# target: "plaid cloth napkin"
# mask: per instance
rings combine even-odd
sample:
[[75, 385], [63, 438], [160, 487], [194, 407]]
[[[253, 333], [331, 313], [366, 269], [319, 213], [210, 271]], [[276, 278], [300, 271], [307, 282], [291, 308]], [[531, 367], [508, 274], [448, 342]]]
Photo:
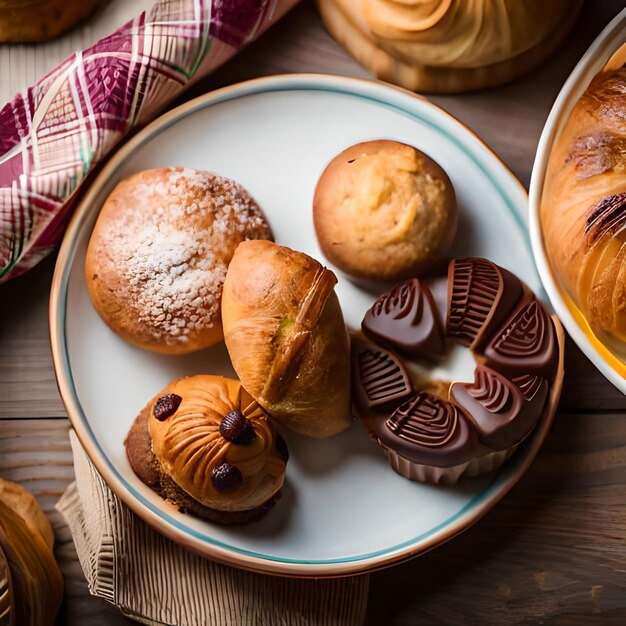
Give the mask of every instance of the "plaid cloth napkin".
[[182, 626], [262, 626], [266, 625], [303, 626], [355, 626], [363, 623], [366, 611], [369, 579], [367, 575], [349, 578], [312, 580], [283, 578], [250, 573], [214, 563], [186, 550], [154, 531], [128, 509], [111, 491], [97, 472], [81, 446], [74, 431], [70, 431], [76, 477], [57, 505], [71, 529], [80, 562], [86, 576], [91, 593], [112, 602], [126, 615], [145, 624], [164, 624]]
[[61, 238], [83, 181], [128, 133], [150, 121], [189, 86], [222, 64], [279, 19], [298, 0], [158, 0], [149, 11], [142, 12], [116, 31], [87, 48], [73, 54], [33, 85], [21, 91], [0, 110], [0, 282], [25, 272], [52, 250]]

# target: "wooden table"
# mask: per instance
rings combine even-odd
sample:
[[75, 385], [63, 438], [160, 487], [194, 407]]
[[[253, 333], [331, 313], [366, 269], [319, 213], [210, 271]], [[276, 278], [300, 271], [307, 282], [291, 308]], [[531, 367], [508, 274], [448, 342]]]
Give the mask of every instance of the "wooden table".
[[[367, 624], [472, 624], [533, 623], [569, 624], [626, 623], [626, 398], [602, 378], [571, 341], [567, 341], [565, 386], [556, 424], [530, 471], [493, 511], [465, 533], [432, 553], [372, 575]], [[67, 418], [55, 384], [48, 339], [47, 304], [55, 258], [49, 258], [28, 274], [0, 287], [0, 475], [21, 483], [34, 492], [55, 526], [58, 542], [56, 552], [66, 579], [66, 596], [60, 624], [93, 626], [132, 623], [103, 601], [89, 596], [68, 529], [52, 507], [73, 477]], [[435, 101], [470, 127], [497, 152], [526, 186], [529, 180], [536, 144], [552, 101], [569, 72], [600, 30], [624, 4], [619, 0], [588, 0], [571, 36], [556, 54], [531, 74], [504, 87], [465, 95], [433, 97]], [[290, 72], [317, 72], [369, 76], [326, 33], [312, 5], [305, 1], [267, 35], [210, 78], [194, 88], [192, 95], [254, 76]]]

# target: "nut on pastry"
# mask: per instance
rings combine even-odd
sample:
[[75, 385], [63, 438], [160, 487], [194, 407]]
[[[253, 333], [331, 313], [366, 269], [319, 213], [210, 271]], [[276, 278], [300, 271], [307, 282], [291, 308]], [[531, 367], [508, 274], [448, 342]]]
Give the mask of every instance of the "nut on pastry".
[[133, 424], [125, 442], [128, 459], [134, 471], [143, 482], [181, 509], [218, 523], [229, 524], [250, 522], [258, 519], [275, 504], [283, 484], [288, 453], [284, 442], [261, 407], [242, 387], [239, 381], [218, 376], [196, 375], [172, 381], [144, 408]]
[[266, 241], [255, 240], [241, 243], [236, 250], [228, 270], [224, 286], [222, 305], [222, 320], [226, 345], [235, 370], [244, 387], [273, 418], [294, 431], [313, 437], [332, 436], [350, 426], [349, 377], [349, 341], [338, 299], [334, 291], [336, 276], [306, 254]]

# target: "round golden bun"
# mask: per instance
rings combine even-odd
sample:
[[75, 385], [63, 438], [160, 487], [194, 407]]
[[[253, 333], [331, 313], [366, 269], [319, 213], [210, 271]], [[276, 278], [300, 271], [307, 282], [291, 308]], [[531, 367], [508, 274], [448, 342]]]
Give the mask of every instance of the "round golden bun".
[[208, 172], [184, 168], [161, 168], [140, 172], [120, 182], [105, 201], [93, 231], [86, 255], [85, 271], [88, 290], [95, 309], [114, 332], [138, 347], [161, 353], [176, 354], [192, 352], [213, 345], [223, 339], [220, 309], [222, 287], [228, 265], [237, 246], [246, 239], [271, 238], [272, 233], [260, 209], [247, 191], [233, 180]]
[[457, 223], [457, 206], [453, 186], [445, 171], [432, 159], [412, 146], [389, 140], [376, 140], [357, 144], [343, 151], [330, 162], [319, 179], [313, 200], [313, 215], [317, 238], [324, 254], [335, 266], [357, 280], [390, 282], [421, 275], [431, 270], [447, 251], [455, 235]]
[[349, 341], [338, 299], [334, 291], [336, 276], [306, 254], [266, 241], [246, 241], [238, 247], [230, 265], [224, 286], [222, 311], [225, 341], [234, 368], [244, 387], [275, 420], [292, 430], [313, 437], [328, 437], [346, 429], [351, 425], [349, 389]]

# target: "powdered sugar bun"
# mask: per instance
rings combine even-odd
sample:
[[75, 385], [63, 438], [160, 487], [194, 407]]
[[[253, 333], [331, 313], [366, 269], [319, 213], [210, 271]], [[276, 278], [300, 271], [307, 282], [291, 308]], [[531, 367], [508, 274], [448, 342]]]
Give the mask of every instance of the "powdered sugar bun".
[[210, 172], [177, 167], [153, 169], [138, 173], [120, 182], [104, 203], [90, 240], [85, 263], [86, 280], [93, 306], [112, 330], [136, 346], [157, 352], [174, 354], [191, 352], [210, 346], [223, 340], [220, 309], [223, 283], [228, 265], [238, 244], [247, 239], [272, 239], [272, 234], [262, 212], [249, 193], [237, 182]]

